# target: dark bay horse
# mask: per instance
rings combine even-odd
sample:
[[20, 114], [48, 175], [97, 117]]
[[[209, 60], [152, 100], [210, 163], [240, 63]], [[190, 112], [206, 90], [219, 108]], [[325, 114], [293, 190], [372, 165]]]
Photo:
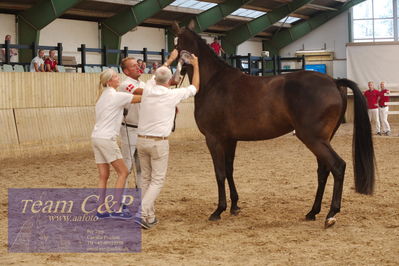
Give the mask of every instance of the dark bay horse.
[[[240, 209], [237, 204], [238, 196], [233, 177], [233, 166], [237, 141], [255, 141], [275, 138], [295, 130], [298, 137], [316, 157], [318, 166], [318, 186], [313, 207], [306, 216], [306, 220], [315, 220], [321, 208], [321, 204], [328, 175], [332, 173], [334, 181], [332, 202], [324, 224], [327, 228], [337, 221], [334, 217], [340, 210], [346, 162], [332, 149], [330, 142], [343, 120], [347, 105], [347, 86], [354, 92], [354, 109], [353, 161], [356, 192], [372, 195], [375, 177], [374, 160], [374, 151], [366, 102], [356, 83], [346, 79], [333, 80], [330, 76], [311, 71], [300, 71], [288, 74], [269, 77], [250, 76], [229, 65], [217, 57], [211, 48], [190, 28], [179, 28], [176, 23], [173, 28], [176, 35], [176, 47], [179, 51], [186, 50], [196, 55], [199, 59], [200, 73], [200, 89], [195, 98], [195, 119], [199, 129], [205, 136], [207, 145], [212, 156], [218, 188], [218, 206], [208, 219], [213, 220], [220, 220], [220, 214], [227, 208], [225, 186], [226, 177], [230, 190], [231, 206], [230, 213], [236, 215]], [[187, 66], [188, 78], [192, 79], [192, 68]]]

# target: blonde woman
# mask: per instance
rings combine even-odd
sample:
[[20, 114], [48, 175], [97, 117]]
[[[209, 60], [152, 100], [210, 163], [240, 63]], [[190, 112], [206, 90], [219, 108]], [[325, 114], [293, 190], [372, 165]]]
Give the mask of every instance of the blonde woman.
[[95, 159], [99, 172], [99, 184], [98, 186], [100, 190], [99, 205], [103, 204], [105, 199], [105, 192], [110, 172], [110, 164], [114, 168], [118, 176], [115, 187], [117, 191], [115, 195], [115, 199], [117, 203], [114, 207], [111, 214], [102, 208], [97, 212], [97, 218], [108, 218], [131, 219], [132, 215], [128, 212], [121, 212], [121, 196], [128, 174], [128, 170], [124, 162], [118, 145], [116, 139], [119, 134], [123, 116], [123, 109], [132, 104], [141, 102], [141, 95], [135, 95], [123, 92], [117, 92], [116, 89], [120, 83], [119, 77], [111, 68], [102, 72], [100, 76], [100, 81], [98, 89], [98, 96], [95, 108], [96, 118], [96, 122], [91, 136]]

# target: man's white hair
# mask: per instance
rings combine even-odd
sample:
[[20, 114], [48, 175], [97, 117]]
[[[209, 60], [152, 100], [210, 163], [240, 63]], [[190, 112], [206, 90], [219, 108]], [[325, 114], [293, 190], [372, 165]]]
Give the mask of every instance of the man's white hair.
[[155, 80], [157, 84], [165, 84], [169, 82], [172, 77], [172, 73], [170, 69], [168, 67], [164, 66], [160, 67], [155, 71]]

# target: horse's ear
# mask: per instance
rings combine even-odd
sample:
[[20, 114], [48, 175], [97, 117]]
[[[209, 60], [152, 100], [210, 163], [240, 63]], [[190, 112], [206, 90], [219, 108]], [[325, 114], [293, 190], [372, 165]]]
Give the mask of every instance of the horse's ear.
[[194, 30], [196, 25], [194, 19], [191, 19], [187, 27], [188, 29], [193, 30]]
[[180, 32], [180, 27], [179, 25], [175, 20], [172, 25], [172, 32], [176, 37]]

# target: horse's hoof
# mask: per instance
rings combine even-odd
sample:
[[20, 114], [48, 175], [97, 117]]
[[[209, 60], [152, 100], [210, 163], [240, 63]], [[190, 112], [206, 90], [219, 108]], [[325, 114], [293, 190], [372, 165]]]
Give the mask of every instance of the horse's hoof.
[[332, 217], [327, 219], [326, 218], [325, 225], [325, 229], [326, 229], [334, 225], [336, 222], [337, 221], [336, 218]]
[[241, 208], [240, 207], [236, 207], [236, 208], [230, 210], [231, 215], [234, 215], [235, 216], [239, 214], [241, 210]]
[[305, 216], [305, 219], [308, 221], [315, 221], [316, 219], [316, 215], [309, 213]]
[[216, 221], [221, 219], [220, 215], [216, 215], [212, 214], [209, 218], [209, 221]]

